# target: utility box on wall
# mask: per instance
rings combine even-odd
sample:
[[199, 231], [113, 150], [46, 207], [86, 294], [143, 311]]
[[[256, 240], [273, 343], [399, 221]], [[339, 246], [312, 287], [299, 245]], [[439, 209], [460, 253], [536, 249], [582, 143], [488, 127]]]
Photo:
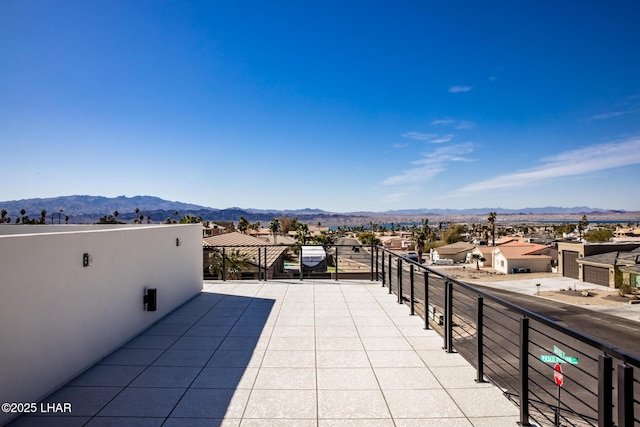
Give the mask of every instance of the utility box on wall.
[[157, 309], [157, 289], [155, 288], [148, 288], [143, 298], [143, 301], [145, 308], [146, 311], [156, 311]]

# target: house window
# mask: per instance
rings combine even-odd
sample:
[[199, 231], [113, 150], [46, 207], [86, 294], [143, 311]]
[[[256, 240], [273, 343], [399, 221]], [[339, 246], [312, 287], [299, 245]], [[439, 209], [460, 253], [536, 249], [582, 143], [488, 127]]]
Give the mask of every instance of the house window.
[[504, 260], [501, 260], [500, 263], [501, 263], [501, 267], [504, 267], [505, 265]]

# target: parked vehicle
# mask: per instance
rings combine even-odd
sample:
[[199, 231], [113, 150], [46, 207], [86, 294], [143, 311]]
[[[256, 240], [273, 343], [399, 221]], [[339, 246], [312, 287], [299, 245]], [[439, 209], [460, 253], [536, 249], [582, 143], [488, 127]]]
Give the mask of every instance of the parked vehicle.
[[413, 251], [409, 251], [404, 255], [404, 259], [405, 258], [412, 261], [420, 263], [421, 262], [419, 259], [417, 252]]

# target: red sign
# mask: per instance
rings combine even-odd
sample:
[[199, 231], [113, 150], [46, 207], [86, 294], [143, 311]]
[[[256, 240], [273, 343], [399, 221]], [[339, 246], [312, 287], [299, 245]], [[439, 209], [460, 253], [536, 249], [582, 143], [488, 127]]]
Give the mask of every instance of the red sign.
[[557, 386], [560, 387], [563, 385], [563, 377], [561, 365], [557, 362], [554, 367], [554, 380]]

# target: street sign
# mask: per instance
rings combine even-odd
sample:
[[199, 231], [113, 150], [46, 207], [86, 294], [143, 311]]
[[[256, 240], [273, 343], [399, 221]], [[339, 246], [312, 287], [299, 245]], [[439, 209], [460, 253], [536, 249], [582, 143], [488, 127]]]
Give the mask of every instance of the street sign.
[[554, 380], [556, 384], [558, 387], [562, 387], [563, 383], [563, 377], [561, 365], [557, 362], [554, 366]]
[[571, 364], [578, 364], [578, 358], [576, 357], [568, 356], [561, 350], [556, 346], [554, 344], [554, 353], [561, 359]]
[[553, 355], [541, 355], [540, 358], [541, 361], [547, 363], [565, 363], [565, 361], [557, 356]]

